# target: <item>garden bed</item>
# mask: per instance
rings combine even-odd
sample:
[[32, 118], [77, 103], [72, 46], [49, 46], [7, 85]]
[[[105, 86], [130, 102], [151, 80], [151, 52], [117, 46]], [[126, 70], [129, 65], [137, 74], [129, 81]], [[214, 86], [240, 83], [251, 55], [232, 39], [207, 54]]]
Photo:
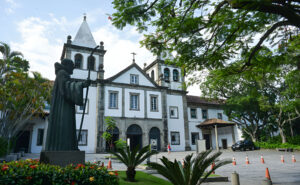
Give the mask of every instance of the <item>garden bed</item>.
[[7, 163], [0, 163], [0, 185], [23, 184], [41, 184], [45, 185], [56, 184], [65, 185], [88, 184], [117, 185], [118, 183], [117, 172], [109, 172], [106, 168], [99, 165], [97, 165], [101, 163], [89, 163], [74, 165], [69, 165], [65, 167], [60, 167], [58, 166], [40, 163], [38, 160], [33, 160], [30, 159], [26, 160], [18, 161], [14, 161]]

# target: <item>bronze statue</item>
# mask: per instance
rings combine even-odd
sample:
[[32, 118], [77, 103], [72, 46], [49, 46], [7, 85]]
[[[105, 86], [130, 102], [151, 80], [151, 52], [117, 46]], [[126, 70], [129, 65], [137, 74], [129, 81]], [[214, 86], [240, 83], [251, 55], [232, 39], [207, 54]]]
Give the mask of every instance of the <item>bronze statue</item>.
[[78, 150], [76, 132], [75, 105], [83, 106], [83, 88], [90, 86], [90, 80], [82, 82], [76, 82], [70, 79], [70, 75], [73, 74], [74, 64], [72, 60], [68, 59], [64, 59], [59, 63], [55, 63], [55, 71], [56, 77], [52, 93], [51, 105], [49, 121], [48, 125], [46, 142], [45, 147], [45, 151], [71, 151]]

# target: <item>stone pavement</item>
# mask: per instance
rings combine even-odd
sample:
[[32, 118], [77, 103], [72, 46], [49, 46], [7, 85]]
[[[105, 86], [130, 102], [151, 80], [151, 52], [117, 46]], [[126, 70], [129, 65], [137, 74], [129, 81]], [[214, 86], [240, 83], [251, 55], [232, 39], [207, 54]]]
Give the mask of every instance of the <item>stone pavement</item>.
[[[237, 165], [235, 166], [229, 164], [220, 168], [215, 173], [224, 176], [228, 176], [230, 181], [231, 175], [235, 170], [239, 174], [240, 178], [241, 185], [260, 185], [262, 180], [265, 178], [265, 171], [267, 167], [269, 169], [270, 175], [274, 185], [300, 185], [300, 152], [278, 152], [274, 150], [261, 150], [241, 152], [233, 152], [229, 150], [223, 150], [220, 158], [232, 160], [232, 157], [235, 157]], [[170, 160], [175, 160], [173, 159], [182, 160], [187, 154], [194, 153], [196, 152], [173, 152], [169, 154], [165, 152], [163, 152], [151, 157], [151, 162], [160, 162], [159, 158], [163, 156], [167, 157]], [[108, 159], [105, 159], [105, 156], [109, 156], [109, 154], [86, 154], [86, 161], [94, 162], [95, 161], [103, 161], [107, 166]], [[114, 170], [126, 170], [126, 166], [121, 163], [117, 160], [112, 160], [112, 165]], [[220, 182], [218, 183], [203, 183], [206, 185], [231, 185], [231, 182]], [[27, 154], [25, 158], [39, 158], [39, 154]], [[260, 159], [261, 154], [264, 156], [265, 164], [261, 164]], [[292, 163], [292, 155], [294, 154], [297, 161], [296, 163]], [[246, 165], [245, 160], [246, 156], [248, 156], [250, 163], [249, 165]], [[281, 155], [283, 155], [286, 163], [282, 163], [280, 159]]]

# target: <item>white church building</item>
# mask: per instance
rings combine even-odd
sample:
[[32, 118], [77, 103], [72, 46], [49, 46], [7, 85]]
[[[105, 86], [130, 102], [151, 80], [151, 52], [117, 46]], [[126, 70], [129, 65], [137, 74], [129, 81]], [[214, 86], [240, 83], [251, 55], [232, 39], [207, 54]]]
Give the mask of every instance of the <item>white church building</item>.
[[[113, 132], [113, 140], [122, 139], [129, 142], [131, 147], [148, 145], [152, 139], [157, 140], [157, 147], [159, 151], [166, 151], [168, 143], [173, 151], [196, 150], [196, 140], [201, 139], [206, 139], [206, 148], [229, 148], [232, 144], [241, 139], [240, 132], [235, 124], [228, 121], [228, 117], [224, 113], [222, 109], [222, 105], [216, 101], [209, 101], [200, 97], [187, 95], [187, 91], [183, 87], [184, 77], [180, 68], [165, 64], [164, 61], [158, 58], [150, 64], [142, 68], [136, 64], [133, 59], [132, 64], [110, 78], [104, 79], [105, 52], [104, 43], [100, 42], [100, 46], [94, 53], [92, 58], [89, 57], [91, 52], [97, 45], [87, 23], [85, 17], [74, 39], [69, 36], [63, 48], [61, 59], [68, 58], [74, 60], [75, 68], [71, 78], [78, 81], [87, 79], [89, 67], [91, 70], [91, 76], [92, 83], [89, 89], [87, 105], [79, 144], [79, 148], [87, 153], [97, 153], [106, 151], [108, 146], [102, 136], [106, 128], [104, 123], [105, 117], [111, 116], [116, 122], [116, 128]], [[27, 135], [28, 142], [26, 151], [33, 153], [39, 153], [42, 149], [45, 142], [45, 137], [48, 121], [47, 116], [37, 120], [33, 120], [27, 130]], [[76, 106], [76, 115], [77, 127], [79, 130], [83, 107]]]

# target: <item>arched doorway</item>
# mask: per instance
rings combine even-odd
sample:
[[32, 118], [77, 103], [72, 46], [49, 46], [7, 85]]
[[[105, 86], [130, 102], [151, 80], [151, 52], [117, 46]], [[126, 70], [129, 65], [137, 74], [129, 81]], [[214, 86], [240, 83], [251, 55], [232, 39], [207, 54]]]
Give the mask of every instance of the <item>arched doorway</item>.
[[141, 127], [135, 124], [134, 124], [130, 126], [129, 126], [127, 130], [127, 139], [129, 139], [130, 144], [130, 148], [131, 150], [134, 149], [138, 144], [141, 149], [142, 145], [142, 131]]
[[151, 139], [156, 139], [157, 143], [157, 150], [160, 151], [160, 141], [161, 143], [160, 138], [160, 131], [157, 127], [153, 127], [150, 129], [149, 136], [149, 144], [151, 143]]
[[111, 130], [107, 130], [107, 132], [108, 132], [112, 135], [112, 139], [110, 143], [108, 142], [106, 142], [106, 151], [111, 151], [109, 150], [115, 151], [115, 141], [119, 140], [119, 130], [116, 126], [111, 132]]

